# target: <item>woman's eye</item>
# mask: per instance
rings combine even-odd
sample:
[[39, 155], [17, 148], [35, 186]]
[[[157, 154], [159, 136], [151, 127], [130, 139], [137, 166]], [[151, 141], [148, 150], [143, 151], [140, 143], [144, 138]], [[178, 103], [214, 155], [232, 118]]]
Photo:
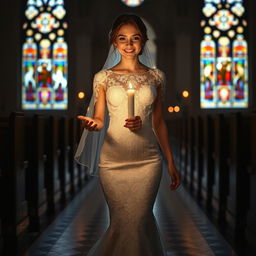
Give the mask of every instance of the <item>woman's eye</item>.
[[140, 40], [140, 38], [141, 37], [138, 36], [134, 37], [134, 40]]
[[126, 39], [123, 37], [119, 37], [120, 42], [121, 41], [124, 41]]

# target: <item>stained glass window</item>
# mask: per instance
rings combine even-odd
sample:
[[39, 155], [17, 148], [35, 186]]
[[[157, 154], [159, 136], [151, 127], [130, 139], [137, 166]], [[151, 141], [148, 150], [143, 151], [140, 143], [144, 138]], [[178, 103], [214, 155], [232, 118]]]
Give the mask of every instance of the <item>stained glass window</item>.
[[201, 23], [203, 34], [201, 44], [201, 54], [200, 58], [201, 80], [200, 96], [202, 108], [248, 108], [248, 50], [246, 36], [244, 32], [246, 30], [247, 22], [245, 18], [245, 9], [243, 4], [243, 0], [204, 0], [204, 5], [202, 10], [203, 16]]
[[143, 0], [122, 0], [122, 2], [126, 5], [130, 7], [136, 7], [140, 5], [145, 1]]
[[64, 0], [28, 0], [27, 3], [25, 13], [25, 21], [23, 24], [23, 36], [22, 57], [22, 109], [67, 109], [68, 97], [68, 86], [67, 76], [68, 60], [67, 56], [68, 52], [68, 48], [66, 40], [66, 34], [68, 25], [66, 19], [66, 13]]

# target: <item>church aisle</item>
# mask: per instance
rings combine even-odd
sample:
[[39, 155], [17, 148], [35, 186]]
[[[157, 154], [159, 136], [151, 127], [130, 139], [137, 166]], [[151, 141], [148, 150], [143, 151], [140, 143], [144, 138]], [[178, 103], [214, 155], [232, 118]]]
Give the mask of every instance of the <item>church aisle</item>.
[[[232, 249], [207, 218], [184, 188], [182, 186], [176, 191], [170, 192], [168, 187], [169, 183], [168, 173], [164, 172], [161, 183], [158, 195], [154, 208], [154, 212], [160, 229], [163, 235], [165, 244], [171, 256], [227, 256], [236, 255]], [[73, 200], [48, 228], [42, 234], [23, 256], [55, 256], [59, 255], [66, 256], [76, 256], [85, 255], [95, 242], [106, 229], [109, 221], [107, 208], [101, 188], [97, 178], [92, 178], [86, 186]]]

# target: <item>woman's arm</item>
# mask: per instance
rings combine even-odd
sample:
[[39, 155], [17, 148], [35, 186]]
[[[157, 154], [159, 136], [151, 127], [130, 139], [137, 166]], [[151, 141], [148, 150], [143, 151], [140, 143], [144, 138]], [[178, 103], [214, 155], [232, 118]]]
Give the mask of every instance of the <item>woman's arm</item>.
[[171, 185], [171, 189], [176, 189], [180, 184], [180, 176], [176, 168], [174, 163], [173, 156], [169, 142], [168, 130], [163, 115], [162, 105], [161, 98], [162, 98], [160, 85], [157, 89], [157, 94], [152, 115], [152, 125], [160, 146], [167, 160], [168, 166], [168, 171], [171, 177], [172, 181]]
[[94, 115], [93, 119], [89, 117], [83, 116], [78, 116], [79, 119], [83, 121], [83, 126], [87, 129], [91, 131], [98, 131], [102, 129], [104, 125], [105, 116], [106, 104], [106, 95], [105, 90], [103, 86], [100, 86], [99, 89], [97, 100], [94, 107]]

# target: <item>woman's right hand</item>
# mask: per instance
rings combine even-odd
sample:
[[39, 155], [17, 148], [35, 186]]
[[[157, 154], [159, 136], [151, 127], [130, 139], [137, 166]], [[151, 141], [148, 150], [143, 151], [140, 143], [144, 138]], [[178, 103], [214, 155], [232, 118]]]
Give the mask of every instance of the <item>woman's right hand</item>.
[[85, 116], [77, 116], [77, 118], [81, 120], [84, 128], [85, 128], [90, 131], [98, 131], [100, 130], [98, 126], [98, 123], [93, 119], [89, 117]]

